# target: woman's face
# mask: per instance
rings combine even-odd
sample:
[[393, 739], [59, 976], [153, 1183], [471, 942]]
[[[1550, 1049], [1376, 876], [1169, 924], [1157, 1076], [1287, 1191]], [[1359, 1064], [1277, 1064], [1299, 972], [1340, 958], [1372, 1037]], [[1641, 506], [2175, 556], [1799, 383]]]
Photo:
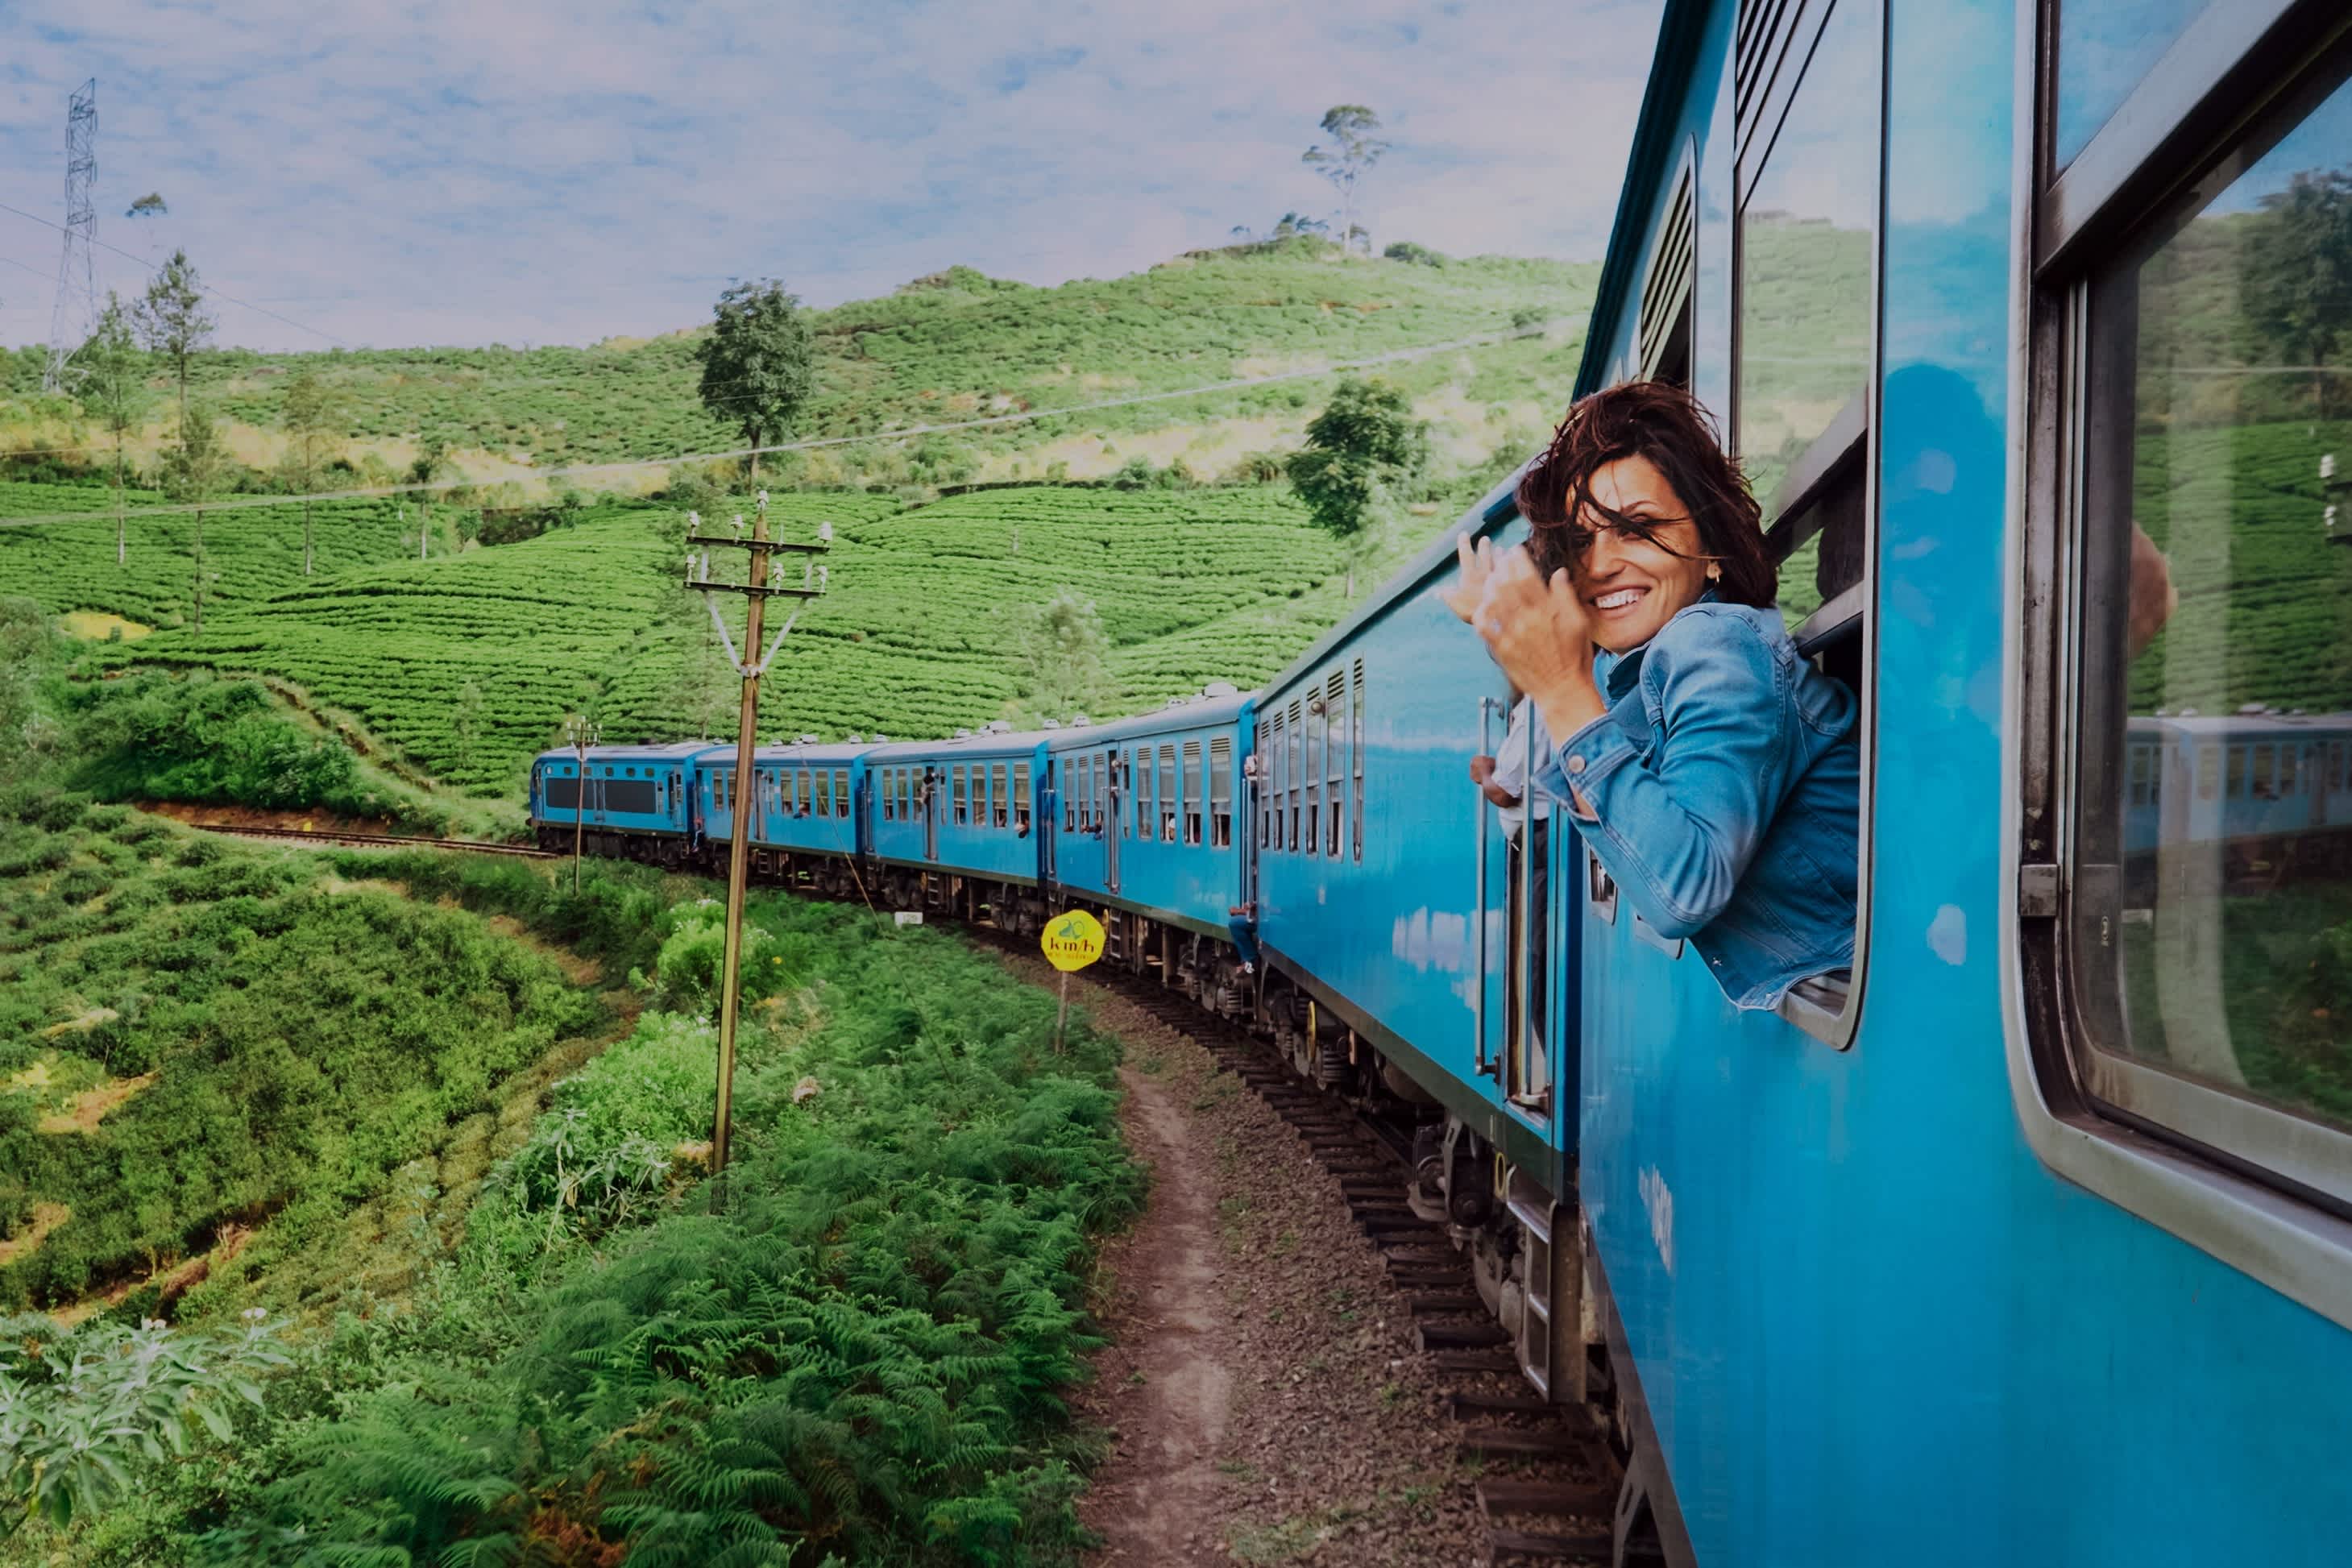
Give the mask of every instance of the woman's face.
[[1620, 654], [1645, 644], [1680, 610], [1697, 601], [1707, 586], [1707, 567], [1697, 527], [1661, 470], [1645, 457], [1633, 454], [1595, 469], [1589, 488], [1591, 500], [1644, 528], [1650, 537], [1643, 538], [1588, 509], [1575, 521], [1591, 533], [1589, 545], [1575, 558], [1571, 577], [1590, 619], [1592, 640], [1601, 647]]

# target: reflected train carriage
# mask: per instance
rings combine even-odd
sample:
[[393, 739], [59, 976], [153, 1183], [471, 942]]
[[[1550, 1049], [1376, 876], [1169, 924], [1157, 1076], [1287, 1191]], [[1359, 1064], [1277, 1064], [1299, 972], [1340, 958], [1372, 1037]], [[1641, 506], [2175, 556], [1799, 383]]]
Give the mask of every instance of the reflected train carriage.
[[541, 847], [567, 853], [573, 845], [575, 826], [589, 853], [681, 865], [698, 850], [705, 826], [701, 805], [695, 793], [696, 760], [712, 748], [706, 742], [590, 746], [583, 761], [573, 749], [551, 750], [533, 759], [528, 809]]
[[2124, 845], [2132, 894], [2140, 900], [2151, 894], [2159, 858], [2185, 847], [2214, 847], [2221, 852], [2215, 869], [2231, 883], [2277, 884], [2303, 874], [2352, 872], [2352, 713], [2309, 715], [2259, 710], [2225, 717], [2185, 713], [2130, 717], [2124, 783]]
[[1013, 732], [1000, 721], [982, 731], [946, 741], [894, 743], [869, 748], [863, 752], [869, 785], [862, 820], [877, 878], [900, 908], [932, 910], [972, 919], [992, 918], [1006, 930], [1022, 932], [1043, 929], [1043, 869], [1050, 829], [1039, 809], [1047, 768], [1046, 732]]
[[1102, 912], [1108, 938], [1108, 959], [1140, 973], [1150, 967], [1223, 1012], [1244, 1012], [1249, 993], [1229, 943], [1230, 920], [1247, 899], [1247, 861], [1238, 826], [1251, 742], [1255, 700], [1220, 683], [1197, 697], [1118, 722], [1064, 729], [1049, 736], [1050, 784], [1058, 814], [1049, 865], [1058, 906], [1080, 903]]

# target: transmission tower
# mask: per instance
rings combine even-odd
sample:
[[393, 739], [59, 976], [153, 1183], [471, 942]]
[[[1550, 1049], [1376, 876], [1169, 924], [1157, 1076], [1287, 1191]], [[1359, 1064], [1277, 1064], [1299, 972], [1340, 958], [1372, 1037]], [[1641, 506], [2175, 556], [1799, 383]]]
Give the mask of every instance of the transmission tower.
[[54, 394], [64, 390], [67, 362], [89, 336], [97, 314], [91, 237], [95, 220], [91, 189], [95, 165], [95, 79], [90, 79], [70, 96], [67, 126], [66, 224], [47, 359], [44, 375], [44, 391]]

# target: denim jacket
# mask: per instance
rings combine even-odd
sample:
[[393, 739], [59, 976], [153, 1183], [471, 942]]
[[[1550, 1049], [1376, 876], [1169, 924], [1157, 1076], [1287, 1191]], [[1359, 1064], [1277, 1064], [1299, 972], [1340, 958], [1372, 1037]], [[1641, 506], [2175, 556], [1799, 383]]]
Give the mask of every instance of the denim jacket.
[[1636, 910], [1664, 937], [1689, 939], [1732, 1002], [1741, 1008], [1773, 1008], [1796, 981], [1850, 966], [1854, 940], [1859, 777], [1855, 696], [1800, 656], [1776, 611], [1720, 603], [1710, 595], [1675, 616], [1647, 645], [1620, 656], [1599, 651], [1593, 672], [1610, 710], [1543, 753], [1536, 785], [1570, 804], [1569, 817]]

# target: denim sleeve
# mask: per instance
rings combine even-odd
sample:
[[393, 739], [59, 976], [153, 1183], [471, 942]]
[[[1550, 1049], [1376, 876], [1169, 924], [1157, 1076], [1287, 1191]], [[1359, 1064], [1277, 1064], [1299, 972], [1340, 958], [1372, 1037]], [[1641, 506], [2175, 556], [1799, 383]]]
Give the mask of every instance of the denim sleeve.
[[1785, 791], [1790, 748], [1788, 674], [1756, 628], [1734, 616], [1686, 615], [1664, 631], [1646, 653], [1642, 681], [1658, 699], [1660, 716], [1656, 742], [1645, 758], [1612, 714], [1603, 714], [1561, 742], [1543, 764], [1538, 785], [1565, 801], [1603, 866], [1634, 900], [1646, 921], [1666, 937], [1688, 937], [1708, 924], [1730, 900]]

